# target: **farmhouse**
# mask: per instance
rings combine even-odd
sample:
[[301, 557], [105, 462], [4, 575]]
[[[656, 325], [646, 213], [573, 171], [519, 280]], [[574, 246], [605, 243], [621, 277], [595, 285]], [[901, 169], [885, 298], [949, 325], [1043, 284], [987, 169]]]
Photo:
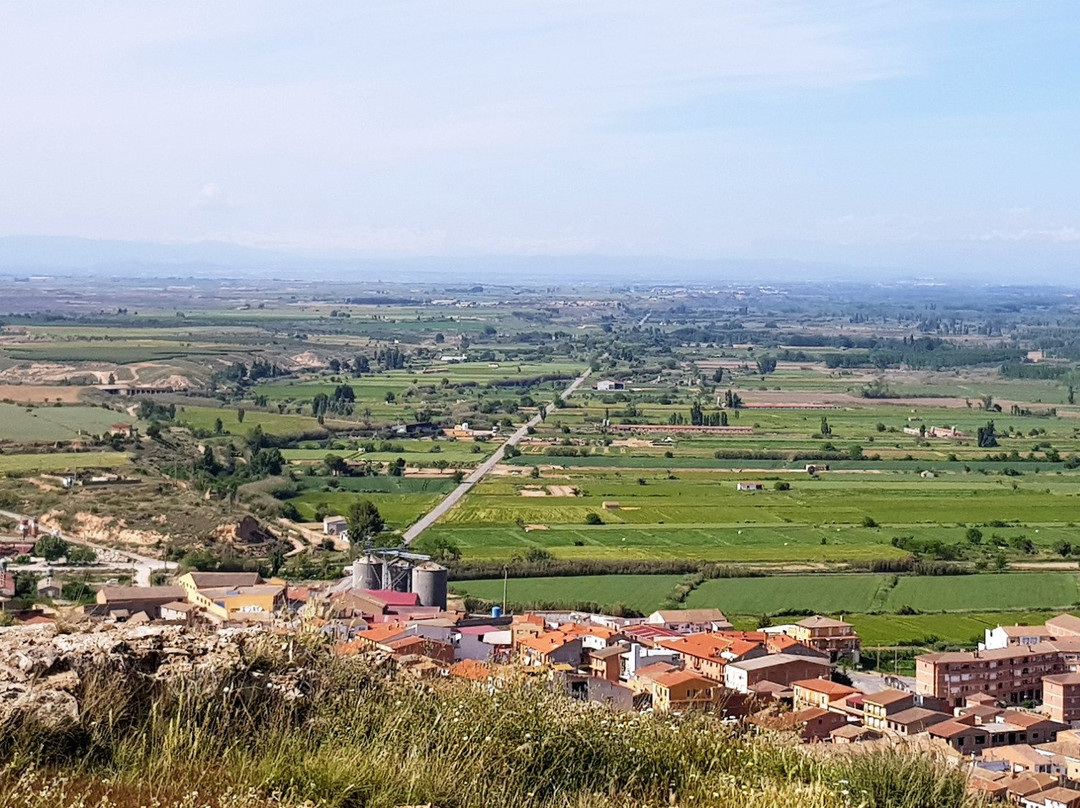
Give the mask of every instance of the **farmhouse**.
[[43, 598], [53, 599], [61, 597], [61, 584], [53, 577], [49, 575], [37, 582], [36, 587], [37, 596]]
[[763, 491], [765, 487], [764, 483], [756, 482], [738, 482], [736, 486], [738, 491]]
[[596, 383], [595, 389], [599, 391], [616, 391], [625, 389], [625, 383], [621, 381], [609, 380], [601, 380]]
[[347, 533], [347, 520], [342, 516], [328, 516], [323, 519], [323, 531], [325, 535], [340, 536]]

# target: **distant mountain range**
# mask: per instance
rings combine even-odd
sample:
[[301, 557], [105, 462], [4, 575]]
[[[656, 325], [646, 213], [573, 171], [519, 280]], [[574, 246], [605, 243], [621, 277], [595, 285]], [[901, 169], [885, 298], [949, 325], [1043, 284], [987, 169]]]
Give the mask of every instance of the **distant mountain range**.
[[212, 241], [177, 244], [45, 236], [0, 236], [0, 275], [84, 275], [125, 278], [170, 277], [441, 283], [495, 283], [541, 287], [553, 283], [640, 284], [650, 282], [667, 284], [756, 283], [764, 284], [824, 281], [853, 282], [932, 280], [1018, 284], [1066, 284], [1074, 287], [1080, 279], [1080, 248], [1050, 251], [1038, 245], [1009, 244], [941, 247], [931, 253], [913, 252], [892, 263], [880, 255], [852, 255], [850, 261], [801, 261], [781, 259], [688, 259], [643, 256], [577, 255], [433, 256], [398, 258], [347, 257], [318, 257]]

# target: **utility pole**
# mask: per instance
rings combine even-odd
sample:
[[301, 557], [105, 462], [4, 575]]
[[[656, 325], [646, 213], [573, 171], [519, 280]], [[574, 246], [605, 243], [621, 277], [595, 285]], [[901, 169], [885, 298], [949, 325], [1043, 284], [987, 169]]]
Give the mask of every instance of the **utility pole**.
[[507, 609], [507, 597], [508, 575], [508, 565], [504, 564], [504, 580], [502, 604], [503, 613], [505, 616]]

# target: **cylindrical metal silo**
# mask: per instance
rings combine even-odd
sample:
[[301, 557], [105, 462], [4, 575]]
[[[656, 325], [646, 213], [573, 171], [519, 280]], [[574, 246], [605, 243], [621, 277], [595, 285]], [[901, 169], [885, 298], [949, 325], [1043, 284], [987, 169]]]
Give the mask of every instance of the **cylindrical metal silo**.
[[421, 606], [434, 607], [445, 610], [447, 606], [448, 586], [448, 571], [444, 566], [429, 561], [412, 568], [412, 591], [417, 594]]
[[387, 563], [390, 571], [390, 579], [391, 587], [394, 591], [401, 592], [410, 592], [411, 566], [409, 562], [403, 559], [395, 559]]
[[352, 586], [359, 589], [372, 589], [376, 590], [382, 588], [382, 560], [369, 555], [355, 559], [353, 563]]

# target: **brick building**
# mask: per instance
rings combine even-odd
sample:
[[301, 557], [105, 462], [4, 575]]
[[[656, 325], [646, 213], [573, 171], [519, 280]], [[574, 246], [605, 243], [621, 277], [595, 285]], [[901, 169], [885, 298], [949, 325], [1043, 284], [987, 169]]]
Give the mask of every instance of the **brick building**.
[[1068, 725], [1080, 720], [1080, 673], [1068, 673], [1043, 677], [1043, 704], [1052, 720]]
[[797, 622], [788, 632], [793, 638], [812, 647], [829, 654], [831, 660], [835, 661], [841, 657], [847, 657], [858, 662], [861, 645], [860, 640], [852, 625], [841, 620], [816, 615]]
[[951, 706], [963, 706], [966, 696], [979, 692], [988, 694], [998, 701], [1016, 704], [1026, 700], [1041, 700], [1043, 695], [1042, 682], [1043, 677], [1065, 672], [1065, 664], [1062, 654], [1053, 643], [1041, 642], [1033, 645], [1016, 645], [1001, 649], [967, 652], [951, 652], [927, 654], [916, 657], [916, 689], [917, 693], [937, 696]]

